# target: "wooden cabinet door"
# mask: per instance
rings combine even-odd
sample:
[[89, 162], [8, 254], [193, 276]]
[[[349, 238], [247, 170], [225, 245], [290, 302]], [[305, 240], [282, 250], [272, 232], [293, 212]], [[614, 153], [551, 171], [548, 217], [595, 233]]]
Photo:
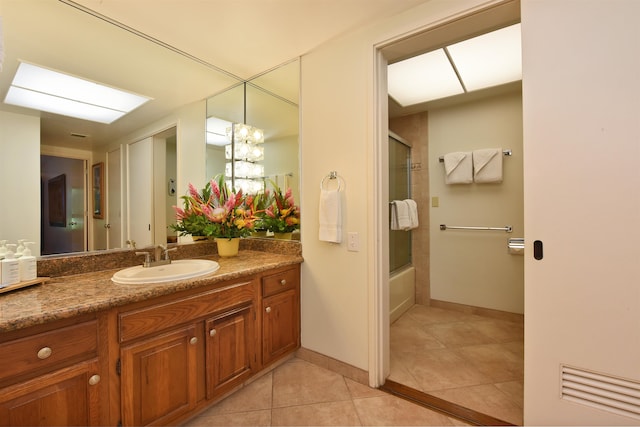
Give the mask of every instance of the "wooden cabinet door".
[[266, 365], [283, 355], [299, 347], [300, 312], [299, 307], [299, 298], [297, 289], [290, 289], [263, 299], [263, 363]]
[[195, 406], [197, 389], [196, 376], [197, 372], [196, 349], [197, 340], [195, 324], [155, 337], [122, 348], [121, 353], [122, 421], [125, 426], [159, 425], [168, 423], [174, 418], [186, 413]]
[[98, 361], [89, 361], [58, 370], [23, 383], [0, 389], [0, 421], [1, 425], [20, 426], [50, 426], [54, 425], [75, 426], [100, 425], [99, 387], [107, 385], [101, 385], [98, 374]]
[[251, 376], [257, 364], [254, 341], [255, 337], [254, 329], [255, 317], [253, 306], [243, 308], [222, 314], [206, 321], [206, 331], [207, 336], [206, 345], [207, 398], [208, 399], [221, 395]]

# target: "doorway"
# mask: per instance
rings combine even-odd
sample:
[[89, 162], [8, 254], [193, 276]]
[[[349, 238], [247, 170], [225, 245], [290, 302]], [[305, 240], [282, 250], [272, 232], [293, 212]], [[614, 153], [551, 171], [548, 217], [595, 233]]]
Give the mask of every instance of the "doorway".
[[87, 160], [45, 155], [41, 155], [41, 254], [46, 255], [86, 251], [88, 246], [86, 208], [86, 188], [85, 171], [87, 167]]
[[[477, 185], [457, 186], [438, 185], [438, 180], [443, 181], [440, 156], [451, 151], [470, 151], [477, 147], [464, 145], [479, 135], [477, 130], [471, 131], [471, 136], [442, 138], [442, 124], [456, 116], [462, 117], [474, 108], [481, 121], [487, 119], [484, 104], [517, 103], [519, 111], [518, 152], [520, 165], [522, 161], [521, 89], [519, 85], [506, 87], [496, 92], [475, 93], [471, 100], [459, 98], [415, 107], [404, 114], [397, 114], [397, 108], [389, 102], [389, 129], [410, 141], [425, 139], [424, 150], [427, 156], [417, 161], [428, 176], [426, 181], [412, 179], [414, 192], [425, 196], [421, 203], [428, 214], [420, 243], [427, 246], [427, 251], [414, 251], [416, 265], [429, 265], [425, 272], [416, 276], [416, 304], [389, 327], [390, 375], [384, 387], [390, 391], [406, 395], [474, 423], [491, 424], [522, 424], [523, 356], [523, 258], [507, 260], [518, 266], [522, 278], [517, 285], [521, 291], [519, 307], [511, 307], [504, 296], [514, 289], [497, 290], [493, 299], [475, 280], [460, 278], [469, 265], [465, 260], [464, 247], [469, 247], [469, 258], [483, 258], [477, 254], [507, 253], [507, 236], [458, 231], [441, 231], [438, 227], [440, 223], [474, 226], [494, 217], [480, 213], [478, 223], [459, 223], [465, 216], [460, 214], [478, 210], [474, 203], [480, 200], [493, 200], [505, 189], [502, 185], [483, 186]], [[411, 50], [405, 39], [403, 47], [386, 46], [380, 50], [387, 62], [401, 60], [393, 57], [394, 51], [415, 52], [400, 59], [420, 54], [453, 42], [512, 23], [492, 21], [489, 15], [495, 11], [487, 10], [481, 24], [468, 17], [410, 38]], [[488, 262], [481, 262], [482, 274], [499, 276], [503, 270]], [[467, 116], [455, 125], [460, 129], [474, 129]], [[523, 218], [519, 214], [517, 233], [524, 235]], [[415, 135], [417, 120], [425, 128], [422, 135]], [[522, 168], [515, 184], [522, 192]], [[452, 141], [452, 145], [438, 145], [437, 139]], [[492, 147], [495, 140], [489, 139], [481, 143]], [[509, 19], [519, 20], [519, 9]], [[490, 121], [484, 122], [490, 127], [501, 128]], [[512, 168], [515, 162], [508, 163], [505, 159], [505, 167]], [[425, 188], [417, 189], [421, 182], [425, 182]], [[510, 176], [508, 184], [514, 184]]]

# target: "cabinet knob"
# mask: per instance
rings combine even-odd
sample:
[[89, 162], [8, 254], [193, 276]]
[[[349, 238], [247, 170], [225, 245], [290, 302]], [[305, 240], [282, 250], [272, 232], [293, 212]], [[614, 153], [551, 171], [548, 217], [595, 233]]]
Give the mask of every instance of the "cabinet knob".
[[209, 335], [212, 337], [216, 335], [217, 331], [215, 329], [211, 329], [209, 332]]
[[280, 282], [281, 285], [284, 286], [286, 285], [287, 281], [284, 279], [283, 278]]
[[52, 349], [48, 347], [44, 347], [38, 351], [37, 356], [40, 359], [46, 359], [51, 356], [52, 352]]
[[271, 311], [271, 307], [266, 307], [265, 311], [268, 313], [272, 312]]
[[91, 376], [89, 379], [89, 384], [93, 386], [94, 385], [98, 384], [100, 382], [101, 378], [98, 374]]
[[191, 343], [189, 344], [195, 345], [198, 341], [197, 337], [192, 337], [189, 342]]

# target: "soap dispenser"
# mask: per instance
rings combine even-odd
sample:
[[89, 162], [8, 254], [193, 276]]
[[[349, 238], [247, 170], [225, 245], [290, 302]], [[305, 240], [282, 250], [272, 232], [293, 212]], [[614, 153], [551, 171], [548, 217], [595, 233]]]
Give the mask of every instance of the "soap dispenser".
[[34, 242], [25, 242], [24, 245], [25, 247], [22, 253], [22, 256], [18, 259], [19, 263], [20, 281], [28, 281], [33, 280], [37, 278], [37, 266], [36, 257], [31, 254], [31, 250], [29, 246], [34, 244]]
[[15, 284], [20, 282], [19, 261], [14, 257], [14, 253], [11, 249], [15, 249], [16, 245], [14, 244], [6, 244], [8, 250], [4, 260], [0, 261], [2, 263], [1, 274], [1, 285], [6, 286]]
[[25, 239], [19, 239], [17, 248], [15, 251], [15, 255], [14, 253], [15, 258], [20, 258], [22, 255], [25, 248], [24, 243], [27, 240]]

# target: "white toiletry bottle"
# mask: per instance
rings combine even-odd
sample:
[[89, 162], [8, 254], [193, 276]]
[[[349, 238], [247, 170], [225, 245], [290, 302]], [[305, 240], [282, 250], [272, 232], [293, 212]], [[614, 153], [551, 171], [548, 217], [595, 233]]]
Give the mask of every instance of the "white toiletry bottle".
[[4, 259], [0, 261], [2, 264], [1, 279], [1, 283], [3, 286], [12, 285], [20, 282], [20, 278], [19, 263], [18, 259], [14, 258], [14, 253], [11, 249], [15, 249], [16, 245], [14, 244], [7, 244], [8, 251]]
[[7, 251], [6, 245], [7, 241], [8, 240], [0, 240], [0, 261], [5, 258]]
[[22, 256], [18, 259], [19, 263], [20, 281], [28, 281], [33, 280], [37, 278], [37, 266], [36, 257], [31, 254], [31, 250], [29, 246], [35, 243], [33, 242], [25, 242], [24, 244], [25, 248], [22, 253]]
[[24, 243], [27, 240], [25, 239], [19, 239], [18, 241], [18, 245], [15, 251], [14, 257], [16, 258], [20, 258], [22, 255], [25, 248]]

